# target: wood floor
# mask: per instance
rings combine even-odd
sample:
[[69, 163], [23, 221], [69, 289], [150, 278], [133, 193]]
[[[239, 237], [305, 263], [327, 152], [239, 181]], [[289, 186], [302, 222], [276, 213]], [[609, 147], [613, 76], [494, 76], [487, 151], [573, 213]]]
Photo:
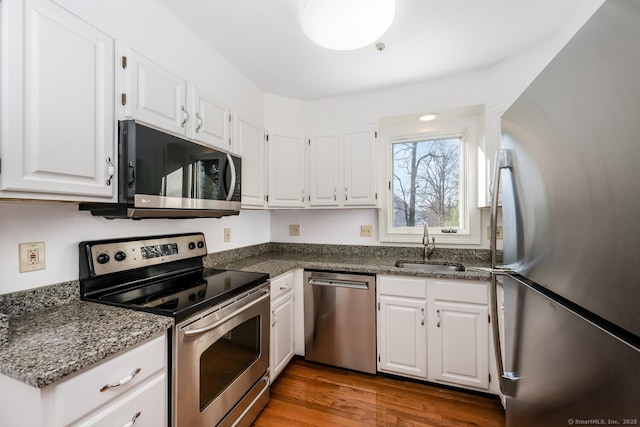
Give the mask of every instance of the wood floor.
[[418, 383], [358, 373], [319, 365], [295, 358], [272, 385], [270, 402], [253, 424], [257, 427], [305, 426], [412, 426], [457, 427], [475, 426], [488, 427], [505, 427], [504, 414], [500, 401], [495, 398], [446, 389]]

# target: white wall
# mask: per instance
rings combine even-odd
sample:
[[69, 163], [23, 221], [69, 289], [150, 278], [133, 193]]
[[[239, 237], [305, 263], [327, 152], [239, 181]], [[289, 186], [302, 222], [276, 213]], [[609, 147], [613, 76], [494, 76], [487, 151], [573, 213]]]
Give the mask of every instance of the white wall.
[[[298, 243], [331, 244], [366, 245], [378, 245], [378, 237], [377, 232], [378, 214], [377, 209], [343, 209], [339, 210], [315, 210], [311, 211], [297, 210], [291, 210], [271, 211], [271, 239], [275, 242]], [[360, 225], [371, 225], [375, 231], [372, 237], [360, 237]], [[289, 227], [292, 223], [300, 225], [300, 236], [289, 236]]]
[[[160, 219], [130, 220], [126, 219], [108, 220], [101, 217], [93, 217], [87, 212], [79, 212], [75, 204], [36, 202], [15, 203], [1, 202], [0, 210], [0, 294], [78, 279], [78, 243], [84, 240], [90, 240], [190, 232], [204, 232], [209, 253], [271, 241], [269, 211], [242, 211], [239, 216], [210, 219], [188, 219], [178, 220]], [[19, 273], [18, 243], [45, 241], [46, 270]], [[223, 243], [224, 228], [231, 228], [232, 237], [229, 243]]]

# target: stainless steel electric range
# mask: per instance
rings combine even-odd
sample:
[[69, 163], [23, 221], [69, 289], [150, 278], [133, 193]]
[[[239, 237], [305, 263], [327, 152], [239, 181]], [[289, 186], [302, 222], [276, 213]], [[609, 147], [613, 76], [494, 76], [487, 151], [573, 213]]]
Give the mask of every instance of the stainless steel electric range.
[[171, 331], [169, 357], [171, 367], [170, 378], [170, 418], [168, 424], [174, 427], [204, 427], [234, 425], [249, 426], [269, 400], [269, 338], [270, 300], [268, 275], [260, 273], [207, 269], [203, 267], [203, 257], [208, 254], [203, 233], [157, 236], [80, 242], [80, 277], [81, 299], [169, 316], [175, 318], [175, 326]]

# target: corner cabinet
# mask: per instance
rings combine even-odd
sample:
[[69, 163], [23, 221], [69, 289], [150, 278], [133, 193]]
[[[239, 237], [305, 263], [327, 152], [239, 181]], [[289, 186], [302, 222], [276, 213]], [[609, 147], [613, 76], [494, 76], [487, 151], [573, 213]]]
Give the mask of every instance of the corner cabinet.
[[305, 141], [303, 136], [296, 133], [277, 131], [270, 131], [267, 136], [268, 180], [268, 198], [267, 203], [269, 207], [302, 208], [306, 206], [307, 193], [305, 191]]
[[3, 92], [0, 107], [1, 172], [0, 179], [1, 196], [40, 199], [106, 201], [114, 196], [114, 141], [115, 131], [114, 108], [114, 38], [96, 28], [49, 0], [5, 0], [2, 6], [1, 26], [4, 31], [0, 47], [0, 78]]

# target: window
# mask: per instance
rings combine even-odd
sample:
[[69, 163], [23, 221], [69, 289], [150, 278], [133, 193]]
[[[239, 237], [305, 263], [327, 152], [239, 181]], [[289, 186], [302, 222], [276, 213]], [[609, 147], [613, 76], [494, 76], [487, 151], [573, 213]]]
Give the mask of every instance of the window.
[[481, 243], [480, 226], [480, 212], [477, 206], [477, 192], [478, 124], [482, 123], [480, 116], [469, 116], [442, 120], [438, 123], [432, 122], [428, 126], [416, 124], [414, 115], [410, 120], [400, 123], [398, 118], [389, 119], [389, 125], [382, 119], [380, 123], [381, 141], [385, 144], [383, 159], [386, 171], [384, 184], [388, 191], [384, 191], [380, 216], [380, 241], [395, 243], [421, 243], [425, 221], [429, 224], [429, 235], [436, 238], [436, 244], [453, 244], [459, 247], [466, 245], [477, 245]]
[[392, 142], [392, 178], [393, 212], [392, 217], [393, 227], [422, 226], [427, 223], [431, 226], [454, 228], [461, 228], [464, 202], [460, 197], [464, 192], [462, 187], [463, 141], [463, 135], [451, 135], [419, 139], [410, 141]]

